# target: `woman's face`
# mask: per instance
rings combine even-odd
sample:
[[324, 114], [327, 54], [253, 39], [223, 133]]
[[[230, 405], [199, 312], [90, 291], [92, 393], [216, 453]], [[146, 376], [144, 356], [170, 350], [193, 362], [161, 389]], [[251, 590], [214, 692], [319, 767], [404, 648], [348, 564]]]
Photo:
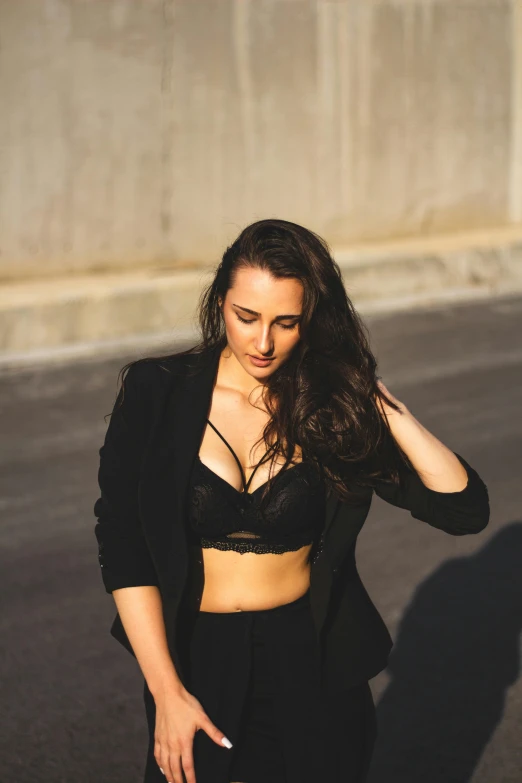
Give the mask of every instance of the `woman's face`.
[[[243, 268], [237, 271], [234, 286], [227, 291], [223, 307], [223, 313], [226, 329], [228, 345], [239, 362], [250, 375], [260, 379], [269, 375], [289, 358], [294, 348], [300, 339], [299, 322], [302, 310], [303, 286], [297, 278], [275, 279], [266, 270]], [[256, 363], [251, 357], [265, 357], [271, 360], [267, 362]]]

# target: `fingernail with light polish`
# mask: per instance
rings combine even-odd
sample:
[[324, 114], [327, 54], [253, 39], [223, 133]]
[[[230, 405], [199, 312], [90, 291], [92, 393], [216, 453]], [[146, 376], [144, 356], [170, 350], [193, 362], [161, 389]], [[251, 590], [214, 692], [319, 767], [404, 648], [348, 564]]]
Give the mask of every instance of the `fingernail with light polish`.
[[222, 743], [223, 745], [229, 749], [233, 747], [232, 744], [228, 738], [224, 737], [223, 736]]

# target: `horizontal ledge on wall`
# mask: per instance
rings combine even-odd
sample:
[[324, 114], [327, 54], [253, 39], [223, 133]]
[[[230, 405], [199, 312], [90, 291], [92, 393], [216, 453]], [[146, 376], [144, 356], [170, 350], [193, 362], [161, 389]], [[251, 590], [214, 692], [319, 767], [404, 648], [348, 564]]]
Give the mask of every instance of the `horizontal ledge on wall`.
[[477, 231], [456, 232], [425, 237], [417, 236], [380, 241], [352, 243], [348, 246], [336, 246], [335, 251], [335, 257], [340, 266], [347, 267], [369, 260], [385, 263], [394, 257], [415, 256], [425, 256], [431, 254], [439, 254], [452, 253], [462, 250], [469, 251], [473, 249], [509, 247], [516, 244], [522, 244], [522, 224]]
[[[196, 309], [202, 288], [211, 281], [214, 267], [209, 266], [194, 270], [180, 270], [166, 273], [164, 269], [87, 275], [29, 281], [4, 285], [0, 291], [0, 367], [13, 367], [54, 358], [69, 359], [82, 356], [120, 352], [134, 346], [163, 344], [167, 349], [178, 342], [198, 339]], [[341, 269], [347, 292], [361, 313], [384, 312], [424, 307], [446, 301], [457, 301], [522, 292], [522, 227], [501, 230], [376, 243], [339, 248], [333, 247], [333, 254]]]

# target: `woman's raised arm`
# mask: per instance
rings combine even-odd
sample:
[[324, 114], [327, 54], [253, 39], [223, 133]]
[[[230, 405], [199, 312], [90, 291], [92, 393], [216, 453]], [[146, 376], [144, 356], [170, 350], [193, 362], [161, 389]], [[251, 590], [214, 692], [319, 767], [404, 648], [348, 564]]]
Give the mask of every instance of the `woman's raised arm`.
[[451, 450], [422, 425], [405, 406], [394, 397], [382, 383], [378, 382], [383, 392], [400, 408], [399, 412], [379, 401], [380, 413], [387, 418], [392, 435], [413, 466], [415, 470], [403, 468], [400, 486], [380, 481], [375, 489], [376, 494], [389, 503], [408, 510], [416, 518], [453, 535], [462, 535], [480, 532], [488, 525], [490, 515], [489, 496], [487, 487], [479, 475], [463, 457]]

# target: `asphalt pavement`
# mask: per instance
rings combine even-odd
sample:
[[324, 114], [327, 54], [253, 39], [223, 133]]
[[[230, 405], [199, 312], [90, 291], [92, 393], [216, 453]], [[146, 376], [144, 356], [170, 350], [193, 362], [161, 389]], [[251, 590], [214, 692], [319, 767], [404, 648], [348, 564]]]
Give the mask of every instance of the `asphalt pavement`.
[[[396, 641], [388, 669], [371, 682], [378, 713], [379, 733], [369, 783], [518, 783], [522, 778], [522, 683], [520, 679], [520, 636], [522, 621], [522, 298], [507, 298], [366, 318], [384, 384], [439, 438], [476, 468], [488, 486], [492, 509], [490, 526], [477, 536], [452, 537], [375, 498], [357, 545], [359, 572]], [[109, 359], [12, 370], [0, 375], [1, 446], [0, 459], [0, 563], [2, 607], [0, 618], [0, 781], [18, 783], [141, 783], [147, 742], [140, 673], [136, 662], [108, 633], [115, 611], [112, 598], [105, 593], [99, 572], [92, 507], [98, 495], [97, 478], [98, 454], [116, 391], [117, 372], [124, 363], [144, 352]]]

